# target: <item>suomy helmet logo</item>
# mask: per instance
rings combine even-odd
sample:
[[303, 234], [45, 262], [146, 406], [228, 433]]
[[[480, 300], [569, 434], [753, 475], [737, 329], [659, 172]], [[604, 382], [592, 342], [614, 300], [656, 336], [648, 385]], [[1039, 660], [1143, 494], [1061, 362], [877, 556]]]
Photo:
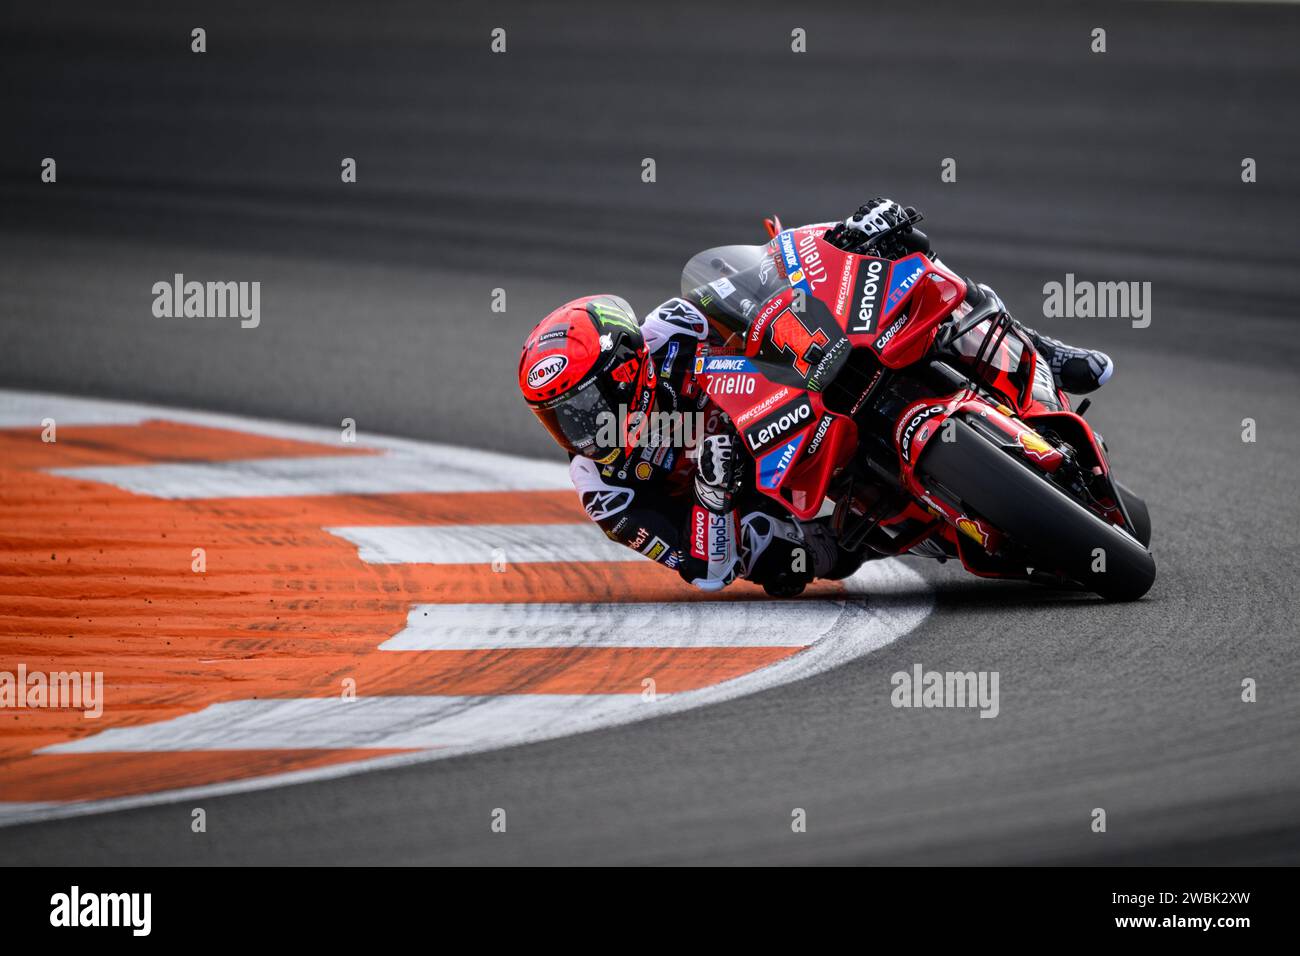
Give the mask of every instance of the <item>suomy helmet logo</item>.
[[567, 355], [557, 354], [544, 357], [533, 364], [527, 374], [528, 385], [533, 388], [539, 388], [547, 384], [557, 377], [566, 367], [568, 363]]

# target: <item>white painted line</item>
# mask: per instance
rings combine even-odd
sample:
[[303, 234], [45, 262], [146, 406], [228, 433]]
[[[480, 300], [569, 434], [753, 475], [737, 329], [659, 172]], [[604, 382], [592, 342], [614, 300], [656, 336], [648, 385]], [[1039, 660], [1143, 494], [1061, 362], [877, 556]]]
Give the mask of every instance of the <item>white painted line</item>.
[[650, 560], [632, 549], [612, 541], [591, 521], [578, 524], [518, 525], [377, 526], [331, 527], [326, 530], [356, 545], [361, 559], [370, 564], [490, 564], [494, 559], [494, 549], [500, 549], [507, 563], [579, 562], [632, 562]]
[[411, 607], [405, 629], [379, 646], [386, 651], [471, 650], [534, 648], [596, 647], [680, 648], [695, 647], [801, 647], [814, 643], [830, 630], [843, 612], [844, 602], [831, 600], [776, 601], [734, 600], [669, 603], [583, 604], [574, 603], [462, 604], [422, 604]]
[[140, 406], [40, 393], [0, 391], [0, 428], [41, 428], [44, 419], [51, 418], [60, 426], [69, 425], [138, 424], [150, 418], [158, 418], [157, 409], [152, 410]]
[[340, 698], [253, 699], [213, 704], [200, 711], [153, 724], [110, 729], [86, 738], [43, 748], [38, 753], [86, 753], [292, 749], [397, 748], [487, 748], [501, 745], [525, 727], [542, 734], [578, 721], [604, 722], [649, 705], [639, 694], [586, 695], [517, 694], [485, 696], [404, 696], [360, 697], [351, 701]]
[[[422, 760], [544, 740], [714, 703], [815, 674], [891, 643], [926, 617], [929, 602], [923, 588], [922, 604], [909, 595], [899, 602], [882, 597], [866, 601], [844, 601], [839, 618], [826, 637], [787, 659], [716, 686], [643, 700], [640, 694], [365, 697], [350, 701], [332, 697], [282, 700], [243, 700], [212, 705], [199, 712], [151, 724], [111, 729], [80, 739], [43, 748], [39, 753], [90, 753], [246, 749], [347, 748], [435, 748], [417, 757]], [[850, 590], [880, 595], [907, 583], [915, 574], [890, 561], [870, 564], [851, 579]], [[337, 768], [331, 767], [278, 775], [282, 778], [337, 776]], [[396, 757], [362, 762], [372, 767], [411, 761]], [[225, 793], [242, 783], [219, 785]]]
[[[572, 489], [567, 464], [384, 435], [369, 430], [370, 422], [358, 421], [357, 442], [347, 448], [379, 450], [383, 455], [279, 459], [188, 465], [139, 465], [54, 469], [54, 473], [112, 484], [129, 491], [178, 499], [319, 494]], [[340, 428], [293, 424], [203, 411], [0, 389], [0, 428], [41, 428], [43, 419], [52, 417], [58, 425], [99, 424], [138, 424], [150, 419], [245, 432], [275, 438], [340, 446]], [[242, 469], [229, 466], [269, 463], [265, 469]]]
[[[844, 583], [851, 594], [869, 596], [865, 602], [846, 601], [844, 613], [825, 637], [804, 650], [767, 667], [711, 687], [658, 697], [652, 705], [635, 705], [596, 712], [571, 711], [543, 726], [517, 725], [478, 742], [248, 779], [113, 799], [61, 804], [51, 808], [0, 804], [0, 825], [97, 813], [339, 778], [351, 774], [404, 766], [510, 746], [521, 745], [606, 728], [730, 700], [817, 675], [871, 653], [895, 641], [918, 626], [932, 610], [932, 594], [923, 578], [899, 561], [887, 560], [870, 563]], [[85, 746], [96, 738], [90, 737], [74, 742]], [[639, 695], [614, 695], [641, 702]]]
[[498, 460], [508, 456], [489, 456], [484, 453], [469, 459], [457, 452], [438, 449], [421, 454], [391, 452], [375, 455], [252, 459], [206, 463], [177, 463], [81, 467], [50, 469], [52, 474], [110, 484], [127, 491], [167, 499], [197, 499], [359, 494], [571, 489], [567, 470], [519, 469], [512, 459], [508, 465]]
[[[870, 563], [844, 583], [851, 597], [843, 602], [807, 600], [811, 614], [824, 625], [813, 605], [839, 607], [835, 621], [805, 649], [771, 665], [717, 685], [642, 701], [640, 695], [580, 695], [585, 704], [566, 706], [561, 695], [512, 695], [506, 704], [454, 697], [374, 698], [351, 702], [333, 700], [237, 701], [172, 720], [103, 732], [57, 747], [78, 747], [77, 752], [109, 752], [131, 738], [107, 734], [145, 734], [151, 742], [210, 739], [230, 746], [232, 725], [226, 718], [238, 714], [238, 740], [307, 739], [315, 722], [341, 740], [421, 741], [419, 751], [247, 779], [118, 798], [54, 804], [0, 802], [0, 825], [113, 811], [329, 779], [583, 733], [717, 703], [811, 677], [872, 653], [905, 635], [923, 621], [933, 608], [930, 588], [920, 576], [900, 562], [891, 560]], [[155, 418], [307, 441], [337, 442], [339, 430], [255, 420], [215, 414], [0, 390], [0, 427], [40, 427], [40, 419], [129, 422]], [[397, 466], [422, 491], [434, 480], [414, 475], [417, 466], [446, 467], [461, 490], [487, 490], [527, 474], [529, 487], [569, 488], [565, 465], [364, 433], [357, 444], [389, 452], [368, 460]], [[267, 487], [281, 487], [291, 494], [317, 494], [321, 475], [291, 473], [211, 476], [207, 471], [181, 476], [186, 481], [202, 476], [204, 494], [219, 493], [220, 497], [264, 494]], [[169, 488], [177, 498], [201, 497], [190, 489], [177, 486], [175, 472], [164, 480], [134, 473], [132, 467], [105, 469], [97, 479], [117, 483], [127, 476], [141, 487]], [[754, 602], [754, 607], [770, 610], [772, 624], [784, 613], [775, 602]], [[388, 490], [394, 485], [381, 468], [370, 477]], [[624, 560], [641, 560], [632, 551], [607, 542]], [[507, 561], [516, 561], [517, 538], [505, 545]], [[339, 487], [358, 488], [335, 473], [325, 475]], [[256, 490], [237, 486], [240, 479], [264, 483]], [[360, 458], [333, 458], [328, 461], [356, 466]], [[594, 526], [576, 525], [599, 536]], [[582, 548], [597, 548], [589, 538]], [[376, 542], [400, 551], [392, 542]]]
[[[0, 826], [36, 819], [45, 819], [65, 816], [69, 804], [57, 802], [0, 802]], [[95, 812], [95, 804], [82, 804], [91, 808], [88, 812]]]

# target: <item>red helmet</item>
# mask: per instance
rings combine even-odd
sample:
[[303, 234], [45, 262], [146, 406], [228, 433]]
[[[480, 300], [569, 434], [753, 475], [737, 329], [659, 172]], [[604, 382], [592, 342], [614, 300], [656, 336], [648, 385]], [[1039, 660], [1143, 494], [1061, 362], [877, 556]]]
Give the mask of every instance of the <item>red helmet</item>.
[[595, 295], [576, 299], [551, 312], [532, 330], [523, 347], [519, 368], [519, 384], [525, 399], [555, 440], [565, 449], [604, 464], [614, 464], [634, 445], [633, 427], [649, 413], [654, 394], [654, 368], [633, 311], [625, 299], [610, 295]]

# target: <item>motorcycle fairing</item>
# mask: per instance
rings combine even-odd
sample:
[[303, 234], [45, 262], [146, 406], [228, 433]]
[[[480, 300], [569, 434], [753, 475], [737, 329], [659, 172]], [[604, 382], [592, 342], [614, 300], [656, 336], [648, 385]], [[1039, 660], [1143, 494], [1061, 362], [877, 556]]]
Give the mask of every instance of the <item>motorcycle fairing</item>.
[[[717, 248], [695, 256], [684, 271], [683, 291], [709, 315], [714, 335], [695, 369], [712, 401], [730, 417], [743, 436], [747, 426], [802, 396], [811, 413], [783, 423], [778, 420], [759, 450], [745, 442], [756, 460], [756, 486], [804, 519], [816, 515], [837, 470], [846, 464], [857, 444], [857, 427], [849, 416], [826, 408], [822, 393], [858, 347], [870, 348], [884, 365], [897, 368], [912, 363], [929, 348], [936, 327], [962, 299], [966, 288], [961, 279], [919, 253], [896, 261], [848, 253], [822, 240], [825, 223], [778, 232], [765, 246]], [[725, 376], [749, 376], [730, 382]]]

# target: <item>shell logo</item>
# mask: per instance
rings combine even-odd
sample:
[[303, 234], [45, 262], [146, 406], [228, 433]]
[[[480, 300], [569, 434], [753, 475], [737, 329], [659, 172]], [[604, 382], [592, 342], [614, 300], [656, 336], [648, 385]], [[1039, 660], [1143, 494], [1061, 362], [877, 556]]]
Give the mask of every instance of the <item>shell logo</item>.
[[1052, 456], [1056, 450], [1044, 439], [1036, 433], [1029, 431], [1023, 431], [1018, 436], [1018, 441], [1026, 453], [1039, 460], [1044, 460]]
[[988, 535], [982, 530], [977, 522], [971, 519], [963, 517], [958, 520], [957, 525], [959, 531], [979, 544], [983, 547], [987, 547], [988, 543]]

